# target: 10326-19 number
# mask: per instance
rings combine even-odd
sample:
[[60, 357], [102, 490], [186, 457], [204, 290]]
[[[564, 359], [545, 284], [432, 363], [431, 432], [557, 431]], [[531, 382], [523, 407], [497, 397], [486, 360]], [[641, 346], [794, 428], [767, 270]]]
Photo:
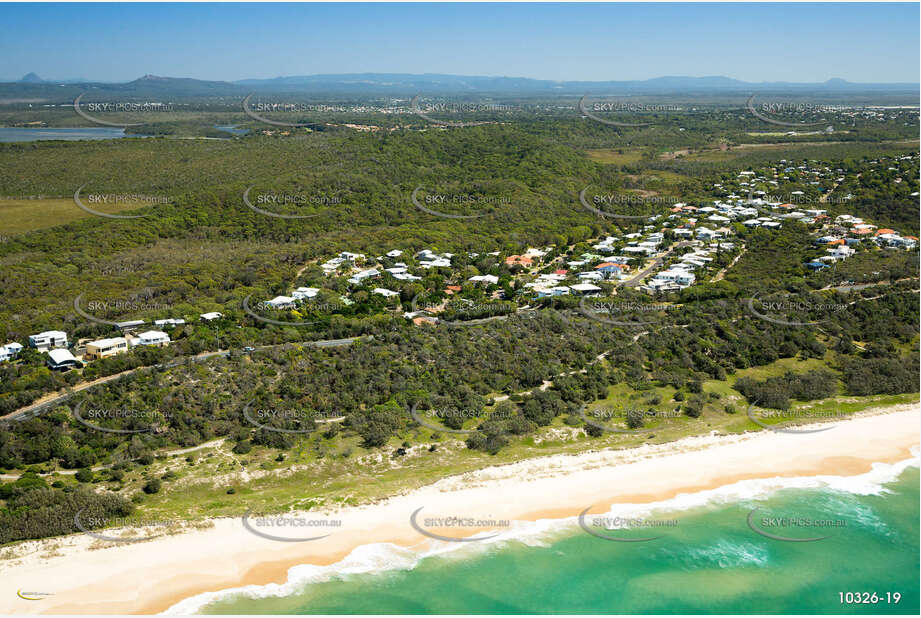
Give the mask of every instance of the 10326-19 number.
[[880, 603], [895, 604], [899, 603], [901, 598], [901, 593], [897, 592], [887, 592], [883, 593], [869, 592], [839, 592], [839, 602], [842, 604], [876, 604]]

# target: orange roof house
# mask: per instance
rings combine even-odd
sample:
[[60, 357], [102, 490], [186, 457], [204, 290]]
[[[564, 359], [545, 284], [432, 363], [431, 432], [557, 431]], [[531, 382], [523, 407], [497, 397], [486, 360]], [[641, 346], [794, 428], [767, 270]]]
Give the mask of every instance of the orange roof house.
[[884, 229], [879, 229], [876, 231], [876, 235], [887, 234], [896, 234], [895, 230], [890, 229], [886, 228], [882, 228]]
[[520, 255], [513, 255], [506, 257], [505, 264], [509, 266], [519, 265], [524, 266], [530, 266], [533, 264], [533, 260], [530, 256]]
[[445, 293], [449, 295], [453, 295], [454, 293], [462, 291], [461, 290], [461, 286], [454, 285], [450, 285], [445, 288]]
[[837, 239], [827, 243], [828, 246], [846, 245], [846, 241], [843, 239]]

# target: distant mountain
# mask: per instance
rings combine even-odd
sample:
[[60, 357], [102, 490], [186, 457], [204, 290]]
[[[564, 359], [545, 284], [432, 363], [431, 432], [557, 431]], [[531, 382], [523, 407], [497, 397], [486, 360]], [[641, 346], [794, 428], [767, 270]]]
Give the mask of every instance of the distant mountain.
[[406, 98], [422, 93], [428, 96], [456, 96], [471, 95], [544, 97], [589, 95], [712, 96], [736, 98], [756, 93], [761, 94], [829, 97], [847, 95], [860, 96], [897, 95], [909, 102], [917, 102], [918, 83], [853, 83], [836, 77], [821, 83], [769, 82], [747, 82], [723, 76], [664, 76], [646, 80], [602, 81], [557, 81], [515, 77], [465, 76], [440, 74], [367, 73], [288, 76], [265, 79], [247, 79], [231, 82], [147, 75], [126, 83], [107, 83], [82, 80], [43, 80], [33, 72], [16, 82], [0, 83], [0, 101], [26, 97], [58, 102], [87, 92], [87, 100], [109, 97], [115, 99], [138, 98], [164, 99], [242, 97], [251, 92], [313, 96], [386, 96]]
[[859, 93], [878, 91], [918, 91], [918, 83], [884, 84], [852, 83], [836, 77], [822, 83], [770, 82], [747, 82], [723, 76], [688, 77], [684, 76], [667, 76], [644, 80], [606, 81], [558, 81], [511, 77], [464, 76], [440, 74], [389, 74], [363, 73], [277, 77], [270, 79], [244, 79], [233, 83], [253, 90], [282, 92], [317, 91], [412, 95], [418, 92], [451, 94], [476, 93], [535, 95], [566, 94], [718, 94], [746, 92], [780, 92], [827, 91], [832, 90]]

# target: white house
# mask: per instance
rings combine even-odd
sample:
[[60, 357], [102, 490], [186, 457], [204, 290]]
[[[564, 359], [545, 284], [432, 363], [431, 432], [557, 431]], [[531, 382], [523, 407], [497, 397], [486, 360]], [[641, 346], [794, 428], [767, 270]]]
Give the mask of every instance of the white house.
[[319, 290], [318, 288], [300, 287], [292, 292], [292, 298], [298, 300], [314, 298], [318, 294]]
[[181, 318], [177, 319], [161, 319], [154, 322], [156, 326], [176, 326], [185, 324], [185, 320]]
[[374, 278], [380, 276], [380, 271], [374, 268], [370, 269], [364, 270], [357, 273], [347, 280], [354, 284], [358, 284], [367, 279]]
[[75, 358], [71, 353], [71, 352], [65, 349], [52, 349], [47, 351], [49, 359], [46, 363], [48, 367], [54, 370], [67, 370], [71, 368], [81, 366], [80, 361]]
[[55, 348], [66, 348], [68, 345], [67, 334], [62, 331], [46, 331], [38, 334], [29, 336], [29, 342], [30, 346], [35, 348], [40, 351], [44, 351]]
[[264, 304], [274, 309], [289, 309], [294, 308], [296, 300], [295, 298], [287, 296], [278, 296], [264, 303]]
[[169, 344], [171, 340], [168, 334], [164, 332], [151, 330], [139, 334], [131, 341], [132, 345], [164, 346]]
[[482, 282], [488, 284], [498, 284], [498, 277], [491, 275], [477, 275], [469, 278], [469, 281], [476, 282]]
[[576, 292], [584, 295], [593, 294], [600, 292], [603, 289], [590, 283], [579, 283], [571, 286], [571, 289]]
[[7, 361], [15, 359], [23, 348], [23, 346], [16, 342], [12, 342], [0, 347], [0, 361]]
[[212, 321], [223, 317], [222, 313], [216, 312], [211, 312], [207, 313], [200, 314], [200, 319], [204, 321]]
[[383, 288], [373, 288], [372, 292], [383, 296], [388, 298], [400, 295], [398, 292]]
[[655, 275], [654, 280], [669, 282], [674, 283], [679, 286], [686, 287], [694, 283], [696, 278], [694, 274], [685, 270], [676, 268], [672, 268], [660, 272]]

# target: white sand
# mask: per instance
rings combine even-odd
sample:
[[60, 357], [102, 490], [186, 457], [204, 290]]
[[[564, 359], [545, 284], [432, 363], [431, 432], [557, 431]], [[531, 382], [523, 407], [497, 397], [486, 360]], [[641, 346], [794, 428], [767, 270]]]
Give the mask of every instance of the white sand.
[[[374, 505], [325, 514], [311, 513], [310, 518], [326, 517], [342, 521], [341, 528], [260, 529], [272, 534], [302, 537], [333, 533], [318, 541], [291, 543], [268, 540], [246, 531], [239, 519], [214, 519], [212, 527], [138, 543], [108, 544], [84, 535], [26, 543], [13, 547], [18, 559], [0, 561], [0, 613], [157, 613], [193, 595], [251, 584], [285, 583], [289, 567], [302, 564], [329, 565], [339, 561], [358, 546], [387, 542], [421, 551], [436, 544], [409, 526], [410, 514], [422, 507], [418, 522], [431, 532], [457, 538], [473, 535], [481, 528], [425, 526], [424, 520], [431, 517], [469, 517], [482, 520], [534, 521], [539, 519], [572, 517], [593, 504], [592, 514], [604, 512], [613, 504], [643, 504], [728, 485], [740, 480], [823, 475], [853, 476], [869, 471], [873, 462], [893, 463], [911, 458], [911, 449], [921, 443], [921, 411], [917, 403], [892, 407], [839, 423], [820, 433], [792, 434], [766, 431], [738, 436], [689, 438], [670, 444], [539, 458], [453, 477]], [[18, 591], [53, 593], [36, 602], [17, 598]]]

